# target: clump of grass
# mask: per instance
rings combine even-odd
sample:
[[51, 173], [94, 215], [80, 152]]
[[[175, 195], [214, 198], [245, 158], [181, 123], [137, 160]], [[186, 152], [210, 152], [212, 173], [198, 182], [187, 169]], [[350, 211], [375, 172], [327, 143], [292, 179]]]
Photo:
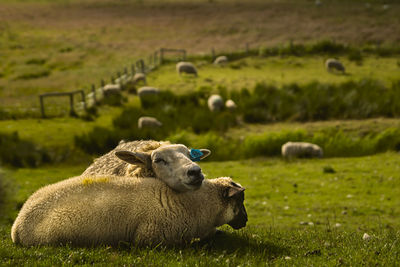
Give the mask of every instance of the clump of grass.
[[16, 73], [14, 79], [17, 80], [24, 80], [41, 78], [49, 76], [51, 74], [50, 70], [45, 67], [39, 66], [23, 66], [15, 71]]
[[336, 173], [336, 172], [332, 166], [328, 165], [327, 165], [323, 167], [323, 173]]
[[46, 63], [47, 59], [43, 58], [30, 58], [32, 59], [28, 59], [25, 63], [29, 65], [42, 65]]
[[362, 65], [363, 61], [363, 56], [360, 50], [356, 50], [356, 49], [349, 52], [348, 56], [348, 60], [355, 62], [358, 65]]
[[18, 133], [14, 132], [15, 133], [9, 134], [0, 133], [0, 161], [2, 164], [9, 165], [15, 167], [36, 167], [44, 163], [51, 162], [51, 157], [47, 150], [36, 145], [29, 141], [23, 140], [20, 139]]

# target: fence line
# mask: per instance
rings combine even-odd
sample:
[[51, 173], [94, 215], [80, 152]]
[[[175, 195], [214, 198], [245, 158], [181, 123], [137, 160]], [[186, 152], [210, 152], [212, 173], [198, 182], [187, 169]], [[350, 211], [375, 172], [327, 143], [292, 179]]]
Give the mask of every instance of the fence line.
[[[144, 59], [140, 59], [130, 65], [130, 75], [128, 72], [128, 68], [124, 67], [122, 75], [120, 71], [117, 71], [116, 76], [111, 75], [110, 80], [110, 84], [120, 84], [122, 89], [125, 83], [133, 79], [134, 75], [137, 73], [147, 74], [153, 70], [158, 66], [162, 65], [166, 61], [165, 54], [177, 54], [177, 60], [186, 60], [187, 52], [185, 49], [161, 48], [151, 53], [147, 58], [147, 65]], [[66, 96], [70, 98], [70, 115], [76, 115], [73, 96], [76, 94], [81, 94], [82, 101], [78, 103], [80, 107], [86, 110], [92, 106], [98, 104], [100, 100], [104, 97], [104, 87], [107, 85], [103, 78], [100, 81], [100, 88], [96, 88], [94, 84], [91, 85], [91, 92], [85, 97], [84, 90], [78, 90], [70, 92], [57, 92], [47, 93], [39, 95], [39, 98], [41, 109], [42, 118], [46, 118], [45, 109], [44, 98], [49, 97], [64, 97]], [[245, 43], [245, 51], [247, 55], [250, 52], [249, 43]], [[212, 48], [211, 53], [212, 60], [214, 60], [216, 56], [214, 48]]]

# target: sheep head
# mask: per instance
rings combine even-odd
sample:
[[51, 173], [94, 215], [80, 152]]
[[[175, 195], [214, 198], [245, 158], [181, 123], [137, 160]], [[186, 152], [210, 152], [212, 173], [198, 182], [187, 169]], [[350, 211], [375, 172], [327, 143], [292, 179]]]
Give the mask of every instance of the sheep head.
[[[190, 151], [186, 146], [179, 144], [174, 144], [160, 147], [154, 150], [150, 153], [138, 152], [134, 152], [123, 150], [114, 152], [116, 156], [127, 163], [143, 165], [154, 172], [157, 179], [164, 181], [169, 187], [179, 192], [184, 192], [192, 190], [196, 190], [201, 186], [204, 176], [199, 165], [192, 161], [190, 155]], [[202, 159], [206, 157], [212, 153], [207, 149], [200, 149], [203, 155], [199, 158]]]
[[234, 182], [231, 178], [227, 177], [220, 177], [222, 178], [217, 178], [220, 190], [220, 195], [223, 200], [224, 206], [222, 210], [222, 214], [219, 217], [221, 221], [217, 222], [218, 226], [226, 223], [234, 229], [239, 229], [245, 227], [248, 219], [246, 210], [244, 204], [244, 194], [245, 188], [239, 184]]

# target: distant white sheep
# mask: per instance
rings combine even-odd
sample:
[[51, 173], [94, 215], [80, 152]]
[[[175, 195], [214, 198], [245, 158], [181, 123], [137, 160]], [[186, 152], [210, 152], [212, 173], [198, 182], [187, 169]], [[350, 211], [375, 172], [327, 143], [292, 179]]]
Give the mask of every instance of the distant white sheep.
[[214, 64], [217, 65], [224, 65], [228, 63], [228, 58], [225, 56], [221, 56], [217, 57], [214, 61]]
[[225, 106], [228, 110], [233, 111], [237, 109], [237, 105], [236, 104], [233, 100], [230, 99], [225, 102]]
[[121, 93], [121, 88], [120, 84], [106, 84], [103, 89], [104, 97], [107, 97], [113, 95], [120, 95]]
[[179, 75], [182, 73], [193, 74], [196, 76], [198, 75], [196, 67], [190, 62], [180, 62], [176, 64], [176, 69]]
[[143, 73], [136, 73], [133, 78], [135, 84], [140, 82], [144, 82], [142, 83], [146, 84], [146, 75]]
[[317, 157], [321, 158], [323, 156], [323, 152], [322, 148], [315, 144], [304, 142], [287, 142], [281, 147], [281, 151], [282, 155], [284, 158], [305, 157]]
[[331, 59], [327, 59], [325, 63], [325, 66], [328, 72], [329, 71], [336, 70], [341, 72], [344, 73], [345, 73], [345, 68], [343, 64], [338, 60], [337, 59], [329, 58]]
[[155, 246], [159, 244], [169, 245], [188, 244], [195, 239], [205, 239], [215, 234], [217, 227], [228, 224], [235, 229], [239, 229], [245, 226], [247, 221], [247, 215], [244, 203], [244, 188], [234, 182], [228, 177], [206, 180], [198, 191], [183, 193], [177, 193], [160, 181], [155, 179], [124, 177], [88, 177], [82, 176], [72, 178], [50, 185], [43, 187], [30, 196], [21, 209], [11, 229], [11, 236], [14, 243], [26, 246], [71, 244], [80, 246], [109, 245], [117, 246], [122, 242], [126, 242], [140, 246], [146, 245]]
[[150, 140], [141, 140], [143, 141], [122, 142], [113, 150], [97, 159], [81, 174], [85, 176], [102, 175], [111, 175], [137, 177], [151, 177], [161, 180], [176, 191], [183, 192], [197, 189], [201, 186], [204, 176], [199, 165], [194, 162], [205, 158], [211, 154], [210, 150], [206, 149], [199, 149], [200, 154], [193, 159], [193, 152], [185, 146], [181, 144], [171, 144], [168, 142], [161, 142]]
[[138, 127], [139, 129], [148, 128], [158, 128], [162, 126], [162, 123], [156, 119], [157, 118], [147, 116], [143, 116], [138, 119]]
[[224, 106], [224, 102], [221, 96], [216, 94], [214, 94], [209, 97], [207, 102], [209, 110], [213, 112], [222, 110]]
[[145, 86], [146, 87], [141, 87], [138, 91], [138, 96], [141, 97], [151, 95], [155, 95], [159, 94], [159, 89], [157, 88]]

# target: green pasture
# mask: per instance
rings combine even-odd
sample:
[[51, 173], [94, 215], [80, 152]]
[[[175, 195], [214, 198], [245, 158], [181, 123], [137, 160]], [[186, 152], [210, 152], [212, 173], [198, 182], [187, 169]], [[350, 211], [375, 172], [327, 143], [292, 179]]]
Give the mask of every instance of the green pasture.
[[353, 61], [348, 60], [345, 56], [339, 57], [346, 69], [345, 74], [327, 72], [323, 62], [330, 56], [309, 56], [299, 57], [293, 56], [281, 57], [277, 56], [271, 57], [249, 57], [231, 62], [225, 66], [217, 66], [205, 61], [199, 61], [194, 63], [198, 66], [198, 75], [197, 79], [190, 75], [178, 76], [174, 64], [169, 64], [163, 65], [153, 72], [148, 75], [148, 81], [149, 85], [162, 89], [170, 90], [176, 93], [192, 91], [202, 87], [210, 87], [216, 89], [220, 87], [230, 90], [239, 90], [243, 88], [251, 89], [258, 83], [262, 82], [279, 87], [293, 83], [300, 85], [304, 85], [314, 82], [333, 84], [339, 84], [350, 81], [357, 81], [368, 78], [381, 81], [384, 85], [388, 86], [400, 78], [400, 58], [394, 57], [389, 58], [372, 56], [366, 57], [360, 65]]
[[[29, 169], [7, 170], [5, 174], [7, 183], [12, 193], [6, 204], [10, 209], [3, 213], [0, 229], [0, 260], [2, 265], [58, 265], [62, 264], [99, 265], [121, 264], [184, 266], [254, 266], [275, 265], [306, 266], [367, 265], [393, 266], [400, 260], [399, 240], [400, 190], [400, 157], [398, 153], [386, 153], [366, 157], [284, 161], [279, 158], [258, 158], [250, 160], [200, 163], [208, 178], [223, 176], [229, 176], [246, 187], [245, 202], [249, 217], [248, 226], [236, 232], [227, 226], [220, 228], [224, 233], [206, 242], [196, 242], [187, 247], [165, 248], [139, 248], [132, 246], [89, 248], [59, 247], [42, 247], [24, 248], [13, 245], [10, 238], [10, 228], [18, 209], [30, 194], [42, 186], [81, 173], [87, 165], [63, 165], [49, 166], [38, 169]], [[371, 238], [363, 241], [364, 232]]]

